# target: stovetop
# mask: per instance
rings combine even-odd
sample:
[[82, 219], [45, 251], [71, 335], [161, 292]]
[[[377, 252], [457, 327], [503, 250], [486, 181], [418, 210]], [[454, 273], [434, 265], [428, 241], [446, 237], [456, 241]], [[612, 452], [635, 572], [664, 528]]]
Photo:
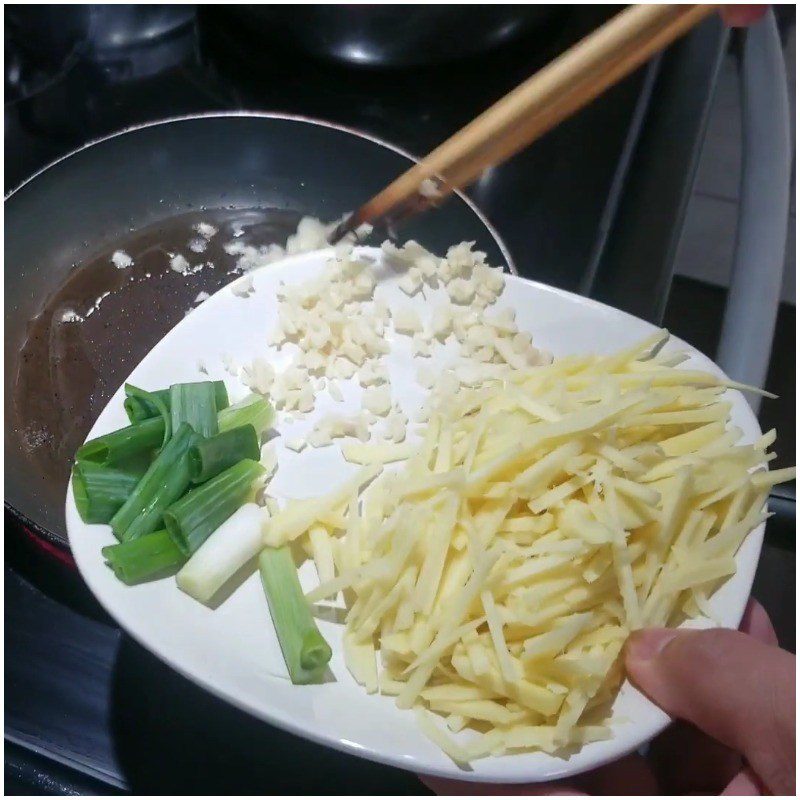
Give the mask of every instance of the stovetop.
[[[6, 514], [5, 620], [6, 624], [6, 788], [9, 793], [417, 794], [424, 791], [414, 775], [329, 751], [251, 719], [187, 682], [129, 639], [97, 605], [65, 555], [46, 551]], [[421, 156], [529, 74], [613, 13], [617, 7], [575, 6], [517, 42], [491, 53], [435, 67], [387, 70], [350, 67], [250, 41], [220, 7], [205, 6], [195, 19], [178, 20], [166, 39], [140, 53], [130, 47], [117, 58], [72, 48], [56, 66], [27, 63], [23, 53], [8, 59], [5, 143], [7, 192], [52, 160], [98, 137], [145, 121], [218, 110], [272, 110], [314, 117], [360, 129]], [[660, 57], [508, 164], [490, 171], [469, 191], [509, 247], [521, 274], [598, 297], [653, 321], [660, 321], [672, 273], [672, 263], [726, 35], [718, 21], [710, 20]], [[793, 540], [794, 502], [786, 502], [770, 527], [756, 592], [778, 618], [785, 646], [794, 647], [794, 618], [789, 619], [780, 587], [793, 580], [794, 555], [783, 543]]]

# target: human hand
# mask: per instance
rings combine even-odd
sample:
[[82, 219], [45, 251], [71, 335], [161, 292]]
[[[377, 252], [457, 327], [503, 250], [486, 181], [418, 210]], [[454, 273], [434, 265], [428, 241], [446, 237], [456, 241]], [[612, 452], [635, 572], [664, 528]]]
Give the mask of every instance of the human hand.
[[723, 630], [691, 631], [660, 629], [641, 631], [631, 635], [626, 651], [626, 668], [633, 683], [678, 721], [653, 742], [646, 757], [634, 754], [592, 772], [562, 782], [514, 786], [465, 783], [424, 776], [422, 780], [438, 794], [564, 795], [591, 794], [793, 794], [795, 785], [795, 657], [778, 648], [775, 632], [764, 609], [751, 599], [739, 632]]

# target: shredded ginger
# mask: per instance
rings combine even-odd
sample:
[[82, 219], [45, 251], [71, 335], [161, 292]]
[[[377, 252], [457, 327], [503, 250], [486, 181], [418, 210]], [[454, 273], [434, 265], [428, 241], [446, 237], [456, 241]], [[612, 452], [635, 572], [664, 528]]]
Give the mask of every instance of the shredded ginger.
[[491, 754], [537, 751], [555, 753], [610, 736], [610, 709], [623, 677], [619, 658], [627, 635], [636, 628], [676, 624], [707, 613], [709, 597], [736, 570], [735, 554], [749, 532], [766, 518], [765, 499], [772, 484], [793, 478], [794, 470], [765, 471], [774, 431], [751, 445], [740, 444], [741, 431], [731, 426], [725, 383], [713, 375], [680, 367], [681, 357], [659, 353], [667, 334], [660, 332], [648, 340], [611, 356], [572, 356], [550, 364], [520, 368], [471, 390], [456, 383], [433, 405], [421, 444], [346, 445], [344, 455], [363, 466], [357, 476], [327, 495], [286, 506], [265, 526], [265, 544], [276, 546], [295, 540], [315, 562], [321, 583], [306, 595], [311, 603], [345, 602], [344, 655], [352, 676], [366, 691], [394, 695], [399, 708], [416, 710], [423, 730], [459, 764]]

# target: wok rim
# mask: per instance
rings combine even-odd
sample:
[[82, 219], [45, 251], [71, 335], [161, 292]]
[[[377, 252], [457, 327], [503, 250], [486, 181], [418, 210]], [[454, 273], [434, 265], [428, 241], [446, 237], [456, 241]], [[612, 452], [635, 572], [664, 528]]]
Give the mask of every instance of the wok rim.
[[[174, 116], [128, 126], [112, 133], [91, 140], [48, 163], [5, 194], [4, 202], [8, 201], [18, 192], [41, 175], [62, 162], [92, 147], [122, 136], [145, 129], [193, 120], [235, 118], [261, 118], [303, 123], [323, 128], [340, 131], [371, 142], [402, 156], [417, 165], [421, 159], [400, 147], [381, 138], [352, 127], [304, 115], [275, 112], [238, 110], [240, 111], [214, 111]], [[497, 245], [511, 274], [515, 275], [519, 274], [511, 254], [497, 230], [475, 203], [461, 190], [456, 189], [453, 193], [463, 201], [487, 229]]]

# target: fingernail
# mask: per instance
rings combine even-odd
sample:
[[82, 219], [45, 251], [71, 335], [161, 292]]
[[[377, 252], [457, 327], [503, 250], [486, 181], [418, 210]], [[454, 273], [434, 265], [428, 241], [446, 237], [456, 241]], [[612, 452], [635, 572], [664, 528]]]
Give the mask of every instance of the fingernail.
[[633, 632], [627, 641], [627, 658], [641, 662], [654, 660], [663, 650], [678, 634], [678, 630], [668, 629], [647, 629]]

